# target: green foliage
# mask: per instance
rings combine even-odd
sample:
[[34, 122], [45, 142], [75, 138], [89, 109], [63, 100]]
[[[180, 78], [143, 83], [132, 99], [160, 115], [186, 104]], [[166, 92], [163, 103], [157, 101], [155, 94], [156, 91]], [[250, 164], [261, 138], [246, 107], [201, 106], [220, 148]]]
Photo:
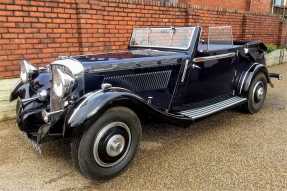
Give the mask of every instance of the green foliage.
[[275, 45], [273, 44], [267, 44], [267, 53], [270, 53], [276, 50], [277, 49], [279, 48]]

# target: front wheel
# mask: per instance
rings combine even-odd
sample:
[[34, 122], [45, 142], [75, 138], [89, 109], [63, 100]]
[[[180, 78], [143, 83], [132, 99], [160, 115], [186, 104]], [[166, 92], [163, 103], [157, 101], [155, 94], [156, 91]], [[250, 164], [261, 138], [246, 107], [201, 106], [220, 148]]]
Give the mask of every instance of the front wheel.
[[248, 100], [246, 104], [243, 107], [246, 112], [252, 113], [252, 114], [257, 112], [263, 107], [265, 100], [267, 92], [267, 80], [265, 74], [261, 73], [258, 73], [253, 80], [250, 86], [248, 93]]
[[93, 124], [89, 128], [83, 135], [76, 145], [72, 145], [72, 157], [75, 164], [83, 175], [92, 179], [107, 179], [113, 177], [121, 172], [130, 162], [133, 159], [138, 147], [141, 135], [141, 126], [140, 121], [135, 113], [130, 109], [123, 107], [115, 107], [110, 109], [109, 109]]

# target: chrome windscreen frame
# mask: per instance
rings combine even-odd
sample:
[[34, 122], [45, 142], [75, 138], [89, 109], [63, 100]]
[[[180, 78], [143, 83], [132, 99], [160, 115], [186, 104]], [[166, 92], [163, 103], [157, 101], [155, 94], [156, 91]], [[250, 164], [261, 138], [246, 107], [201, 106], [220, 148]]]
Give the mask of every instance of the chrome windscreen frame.
[[188, 46], [186, 47], [167, 46], [154, 46], [138, 45], [134, 45], [131, 43], [133, 38], [134, 38], [135, 34], [135, 31], [141, 29], [164, 29], [162, 30], [167, 29], [174, 29], [171, 27], [164, 27], [166, 28], [159, 27], [156, 27], [152, 28], [134, 28], [132, 35], [130, 39], [129, 47], [134, 48], [158, 48], [171, 49], [182, 50], [186, 50], [190, 49], [195, 32], [196, 27], [175, 27], [176, 30], [177, 28], [184, 29], [192, 29], [192, 33], [188, 42]]

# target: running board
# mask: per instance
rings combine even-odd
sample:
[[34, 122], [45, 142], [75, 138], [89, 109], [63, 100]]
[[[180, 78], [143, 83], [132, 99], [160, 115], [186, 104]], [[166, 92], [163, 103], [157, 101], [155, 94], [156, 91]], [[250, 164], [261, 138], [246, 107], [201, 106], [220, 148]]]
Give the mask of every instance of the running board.
[[191, 118], [195, 120], [215, 113], [231, 107], [244, 102], [248, 100], [245, 98], [238, 97], [236, 96], [237, 97], [232, 97], [228, 99], [203, 107], [201, 107], [184, 111], [178, 112], [181, 114], [187, 117]]

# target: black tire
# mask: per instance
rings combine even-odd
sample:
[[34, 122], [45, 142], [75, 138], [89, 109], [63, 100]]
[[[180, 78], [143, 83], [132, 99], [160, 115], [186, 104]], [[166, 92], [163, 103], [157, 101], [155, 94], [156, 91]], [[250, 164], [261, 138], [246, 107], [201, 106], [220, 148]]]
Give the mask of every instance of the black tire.
[[[246, 112], [253, 114], [258, 112], [263, 107], [265, 100], [267, 92], [267, 80], [265, 74], [261, 73], [258, 73], [252, 81], [247, 95], [248, 101], [243, 106], [243, 110]], [[260, 90], [260, 95], [259, 93]]]
[[71, 147], [73, 162], [83, 175], [92, 179], [108, 179], [117, 175], [125, 169], [135, 156], [140, 141], [142, 130], [140, 121], [136, 114], [130, 109], [123, 107], [114, 107], [107, 110], [97, 121], [92, 124], [82, 136], [81, 139], [76, 139], [72, 142]]
[[71, 142], [70, 144], [71, 150], [71, 154], [72, 162], [73, 166], [77, 169], [76, 170], [80, 171], [79, 163], [78, 158], [78, 153], [79, 145], [81, 140], [81, 136], [76, 136], [78, 137], [74, 137]]
[[22, 102], [18, 99], [17, 98], [16, 107], [16, 122], [19, 128], [20, 127], [22, 126], [21, 120], [22, 121], [20, 117], [21, 117], [22, 108], [21, 103]]

